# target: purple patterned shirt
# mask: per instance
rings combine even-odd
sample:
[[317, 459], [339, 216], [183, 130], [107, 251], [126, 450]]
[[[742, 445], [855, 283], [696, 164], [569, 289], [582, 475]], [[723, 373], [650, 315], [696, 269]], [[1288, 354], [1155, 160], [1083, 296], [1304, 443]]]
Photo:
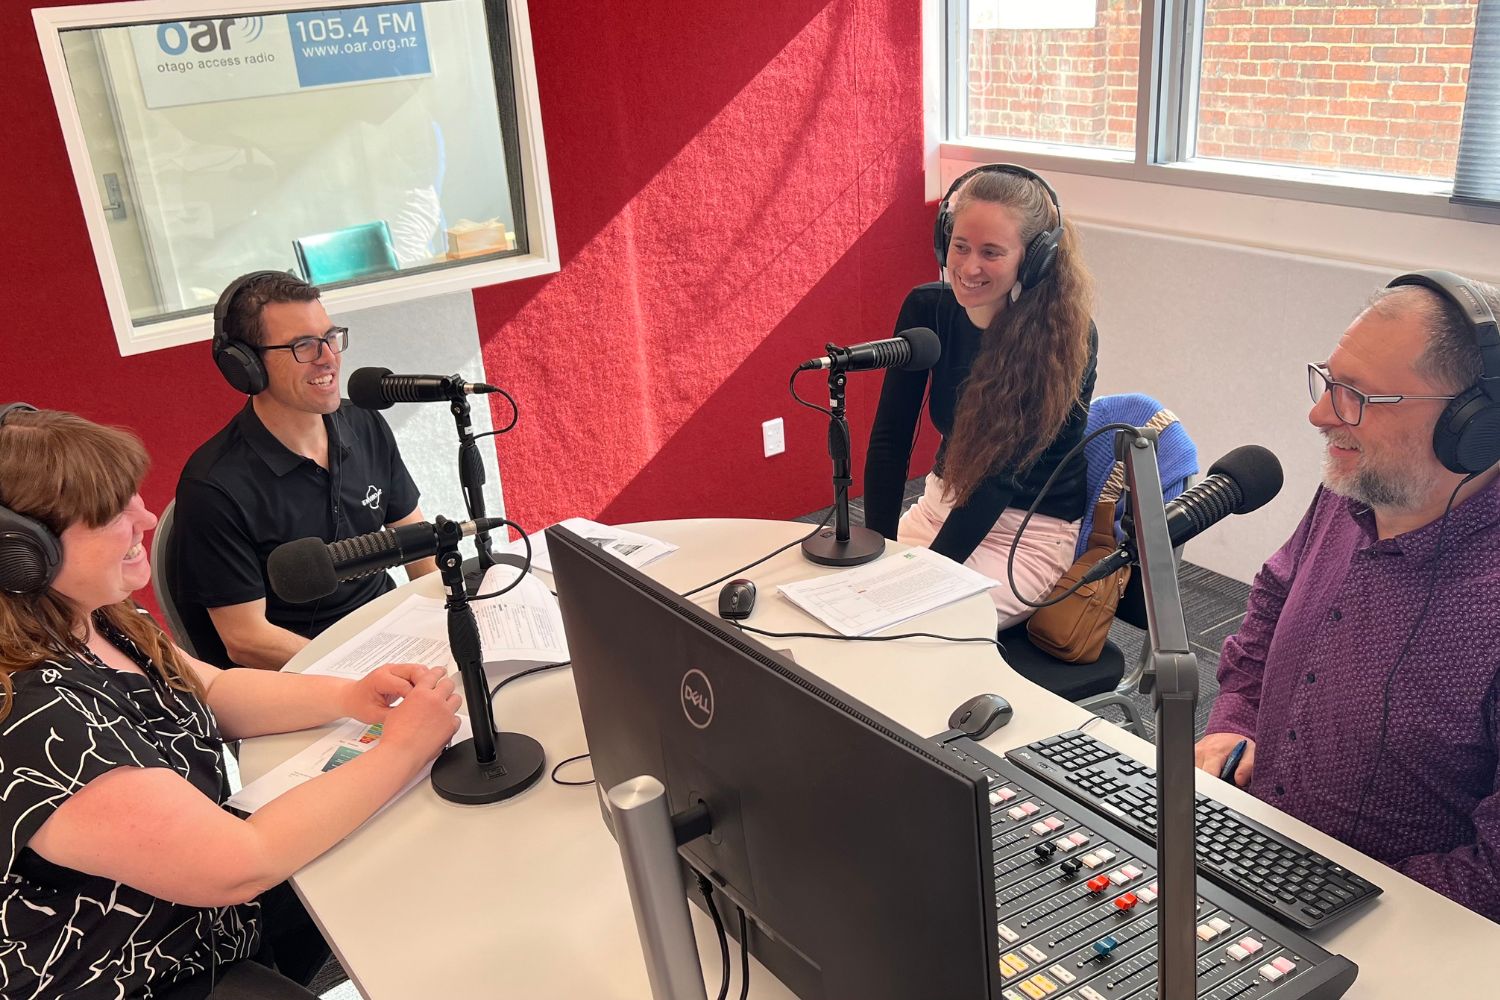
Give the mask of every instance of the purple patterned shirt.
[[1236, 733], [1256, 740], [1253, 794], [1495, 921], [1500, 921], [1500, 509], [1499, 477], [1448, 514], [1431, 604], [1390, 685], [1388, 726], [1383, 755], [1379, 752], [1385, 679], [1412, 631], [1432, 577], [1439, 522], [1380, 541], [1370, 510], [1321, 487], [1296, 532], [1256, 575], [1242, 628], [1224, 643], [1218, 674], [1221, 689], [1206, 731]]

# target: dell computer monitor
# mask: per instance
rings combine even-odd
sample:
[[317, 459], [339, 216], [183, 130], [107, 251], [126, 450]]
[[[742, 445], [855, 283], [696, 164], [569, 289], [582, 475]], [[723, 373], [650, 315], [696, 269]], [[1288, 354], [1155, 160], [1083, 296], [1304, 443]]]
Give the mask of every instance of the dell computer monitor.
[[637, 776], [652, 775], [664, 784], [674, 814], [703, 801], [709, 809], [713, 830], [679, 848], [682, 859], [749, 915], [751, 952], [803, 1000], [909, 1000], [920, 997], [983, 1000], [1000, 997], [988, 786], [982, 772], [737, 631], [572, 532], [553, 526], [546, 534], [594, 771], [602, 790]]

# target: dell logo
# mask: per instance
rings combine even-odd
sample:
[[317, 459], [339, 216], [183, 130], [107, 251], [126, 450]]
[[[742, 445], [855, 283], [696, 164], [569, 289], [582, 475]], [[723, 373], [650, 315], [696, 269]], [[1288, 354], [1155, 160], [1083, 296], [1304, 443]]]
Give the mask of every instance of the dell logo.
[[680, 691], [682, 707], [689, 722], [698, 729], [705, 729], [712, 722], [714, 711], [714, 700], [712, 688], [706, 676], [702, 671], [695, 668], [688, 671], [683, 677]]

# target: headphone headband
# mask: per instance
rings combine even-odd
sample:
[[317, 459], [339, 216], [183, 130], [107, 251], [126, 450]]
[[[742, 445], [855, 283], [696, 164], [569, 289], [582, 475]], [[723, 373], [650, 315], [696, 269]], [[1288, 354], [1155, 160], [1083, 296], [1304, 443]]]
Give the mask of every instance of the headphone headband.
[[1451, 471], [1472, 475], [1485, 471], [1500, 461], [1500, 326], [1490, 305], [1473, 283], [1453, 272], [1433, 269], [1405, 273], [1391, 280], [1386, 287], [1417, 286], [1432, 291], [1457, 308], [1471, 329], [1481, 360], [1481, 375], [1476, 383], [1457, 394], [1440, 415], [1433, 431], [1433, 448], [1442, 464]]
[[940, 268], [945, 268], [953, 224], [953, 214], [950, 203], [954, 195], [967, 180], [981, 173], [1003, 173], [1028, 179], [1041, 186], [1052, 203], [1056, 216], [1056, 226], [1037, 233], [1024, 248], [1023, 257], [1016, 279], [1023, 290], [1035, 287], [1053, 273], [1064, 230], [1063, 217], [1058, 196], [1050, 184], [1038, 174], [1020, 165], [1005, 163], [992, 163], [979, 166], [966, 171], [953, 181], [940, 203], [934, 229], [934, 249]]
[[1406, 273], [1391, 280], [1387, 288], [1412, 285], [1426, 288], [1435, 292], [1457, 308], [1464, 316], [1472, 329], [1481, 358], [1482, 373], [1478, 384], [1491, 400], [1500, 401], [1500, 324], [1486, 299], [1472, 283], [1462, 276], [1446, 270], [1431, 269]]
[[0, 426], [3, 426], [9, 415], [14, 412], [24, 411], [37, 412], [37, 407], [25, 402], [18, 401], [0, 405]]

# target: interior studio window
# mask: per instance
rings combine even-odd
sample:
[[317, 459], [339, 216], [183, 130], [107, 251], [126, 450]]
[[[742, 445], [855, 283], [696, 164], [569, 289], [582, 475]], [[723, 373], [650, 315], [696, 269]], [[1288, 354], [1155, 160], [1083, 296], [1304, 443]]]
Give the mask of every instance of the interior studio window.
[[557, 262], [524, 0], [461, 0], [351, 5], [334, 1], [313, 10], [222, 2], [217, 6], [161, 1], [40, 9], [34, 14], [122, 354], [206, 338], [218, 293], [236, 275], [254, 269], [291, 270], [329, 290], [330, 306], [353, 308], [556, 271]]

